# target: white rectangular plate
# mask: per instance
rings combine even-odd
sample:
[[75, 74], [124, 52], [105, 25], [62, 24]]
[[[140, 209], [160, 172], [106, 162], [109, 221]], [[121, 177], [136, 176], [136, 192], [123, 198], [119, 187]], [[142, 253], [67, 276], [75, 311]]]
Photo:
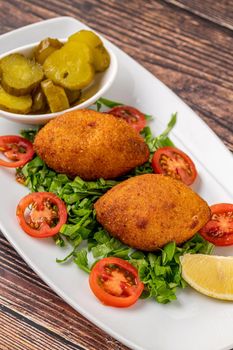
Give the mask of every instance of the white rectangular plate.
[[[117, 339], [133, 349], [186, 350], [218, 350], [229, 349], [233, 347], [233, 303], [214, 300], [199, 294], [188, 288], [178, 293], [178, 300], [166, 305], [160, 305], [153, 301], [145, 301], [141, 300], [133, 307], [126, 309], [120, 309], [103, 306], [92, 294], [88, 285], [88, 276], [73, 264], [59, 265], [55, 262], [56, 257], [63, 257], [67, 252], [55, 246], [52, 240], [36, 240], [23, 233], [19, 227], [15, 215], [15, 209], [18, 202], [29, 191], [14, 180], [14, 170], [0, 169], [0, 221], [1, 229], [7, 238], [24, 259], [50, 287], [68, 303], [87, 318]], [[217, 137], [199, 117], [184, 103], [162, 83], [127, 55], [113, 45], [111, 45], [117, 56], [119, 64], [119, 71], [115, 82], [106, 97], [127, 103], [155, 116], [154, 120], [151, 124], [154, 134], [161, 132], [165, 127], [172, 112], [178, 111], [178, 122], [171, 136], [176, 145], [188, 153], [196, 164], [199, 174], [199, 179], [193, 188], [210, 204], [221, 202], [233, 202], [233, 160], [231, 154]], [[61, 17], [31, 25], [6, 34], [0, 37], [0, 53], [29, 43], [38, 41], [48, 36], [57, 37], [65, 37], [78, 30], [86, 27], [75, 19], [67, 17]], [[16, 124], [0, 118], [0, 134], [17, 134], [25, 125]], [[218, 254], [227, 255], [233, 255], [233, 248], [218, 249]]]

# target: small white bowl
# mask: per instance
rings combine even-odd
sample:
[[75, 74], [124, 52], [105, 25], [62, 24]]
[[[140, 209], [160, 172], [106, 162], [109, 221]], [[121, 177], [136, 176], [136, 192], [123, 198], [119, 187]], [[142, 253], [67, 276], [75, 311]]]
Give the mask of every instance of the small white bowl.
[[[118, 66], [116, 57], [112, 50], [108, 46], [105, 41], [104, 44], [109, 53], [111, 61], [110, 60], [110, 65], [107, 70], [102, 73], [97, 73], [91, 85], [81, 91], [86, 96], [91, 96], [80, 104], [59, 112], [43, 114], [20, 114], [8, 112], [0, 109], [0, 117], [16, 122], [27, 124], [32, 124], [36, 125], [44, 124], [57, 116], [66, 113], [64, 112], [72, 111], [89, 107], [109, 89], [113, 82], [116, 76]], [[21, 53], [27, 57], [31, 57], [35, 47], [40, 43], [38, 42], [30, 44], [20, 47], [0, 55], [0, 59], [10, 54], [17, 53]], [[67, 39], [58, 39], [63, 43], [67, 41]]]

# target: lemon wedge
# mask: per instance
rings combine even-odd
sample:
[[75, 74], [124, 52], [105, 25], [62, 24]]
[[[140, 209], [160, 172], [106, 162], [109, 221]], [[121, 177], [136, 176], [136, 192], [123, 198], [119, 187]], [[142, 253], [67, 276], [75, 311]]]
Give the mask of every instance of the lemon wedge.
[[211, 297], [223, 300], [229, 300], [233, 301], [233, 256], [228, 257], [199, 254], [185, 254], [180, 258], [182, 269], [182, 276], [185, 281], [192, 287], [199, 292]]

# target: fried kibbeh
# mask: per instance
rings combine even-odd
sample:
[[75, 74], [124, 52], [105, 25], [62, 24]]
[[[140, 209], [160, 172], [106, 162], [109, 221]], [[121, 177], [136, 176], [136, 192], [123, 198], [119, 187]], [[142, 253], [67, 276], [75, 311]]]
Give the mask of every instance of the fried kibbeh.
[[147, 174], [136, 176], [122, 182], [114, 187], [97, 200], [95, 207], [98, 222], [114, 237], [131, 247], [145, 251], [153, 251], [162, 247], [169, 242], [175, 241], [178, 245], [191, 238], [210, 218], [210, 210], [206, 202], [198, 195], [188, 187], [179, 181], [167, 176], [156, 174]]
[[111, 115], [90, 110], [76, 110], [62, 115], [54, 119], [44, 126], [38, 133], [34, 142], [34, 147], [35, 151], [45, 162], [48, 166], [57, 172], [66, 174], [71, 177], [79, 176], [85, 180], [94, 180], [99, 178], [112, 179], [127, 173], [137, 166], [141, 165], [147, 161], [149, 157], [149, 151], [148, 147], [141, 136], [129, 125], [123, 120], [116, 118]]

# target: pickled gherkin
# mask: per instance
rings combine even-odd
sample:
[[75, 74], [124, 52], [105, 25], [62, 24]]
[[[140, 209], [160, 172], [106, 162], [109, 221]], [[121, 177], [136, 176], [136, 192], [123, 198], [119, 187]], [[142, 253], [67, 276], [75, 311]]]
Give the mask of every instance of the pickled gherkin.
[[82, 42], [88, 45], [93, 51], [93, 62], [96, 72], [101, 72], [105, 70], [109, 67], [110, 63], [110, 56], [108, 52], [104, 46], [102, 41], [94, 32], [86, 30], [82, 30], [76, 33], [75, 33], [68, 38], [68, 41]]
[[99, 45], [103, 45], [103, 43], [99, 36], [94, 33], [94, 32], [87, 30], [81, 30], [71, 35], [68, 39], [68, 41], [72, 41], [81, 42], [85, 43], [92, 48], [98, 47]]
[[104, 46], [102, 44], [94, 49], [94, 66], [96, 71], [98, 72], [102, 72], [106, 70], [109, 67], [110, 63], [110, 57], [108, 52]]
[[81, 89], [87, 86], [91, 83], [94, 78], [93, 57], [91, 49], [87, 45], [83, 43], [73, 42], [68, 42], [60, 49], [51, 54], [45, 61], [43, 66], [45, 74], [47, 78], [52, 80], [54, 83], [71, 90], [76, 90]]
[[16, 53], [17, 54], [11, 54], [1, 59], [0, 63], [1, 69], [1, 83], [5, 91], [13, 95], [17, 96], [21, 96], [29, 94], [42, 80], [44, 76], [43, 70], [41, 66], [33, 60], [30, 59], [20, 54]]
[[47, 57], [55, 51], [61, 48], [64, 45], [57, 39], [49, 38], [45, 38], [47, 39], [42, 40], [35, 50], [35, 58], [37, 62], [43, 65], [43, 64]]
[[81, 90], [73, 90], [65, 89], [65, 92], [69, 101], [70, 105], [71, 105], [79, 100], [81, 95]]
[[3, 88], [4, 87], [0, 86], [0, 108], [3, 110], [8, 111], [14, 113], [22, 114], [26, 114], [30, 111], [32, 104], [32, 99], [30, 95], [22, 96], [16, 96], [8, 94]]
[[44, 113], [47, 105], [45, 96], [41, 88], [42, 87], [38, 87], [34, 92], [33, 90], [32, 97], [33, 102], [32, 104], [31, 111], [35, 113]]
[[52, 113], [64, 110], [69, 108], [69, 102], [65, 92], [63, 88], [54, 84], [51, 80], [47, 79], [42, 82], [41, 85], [42, 90], [45, 95], [47, 101], [50, 109]]

